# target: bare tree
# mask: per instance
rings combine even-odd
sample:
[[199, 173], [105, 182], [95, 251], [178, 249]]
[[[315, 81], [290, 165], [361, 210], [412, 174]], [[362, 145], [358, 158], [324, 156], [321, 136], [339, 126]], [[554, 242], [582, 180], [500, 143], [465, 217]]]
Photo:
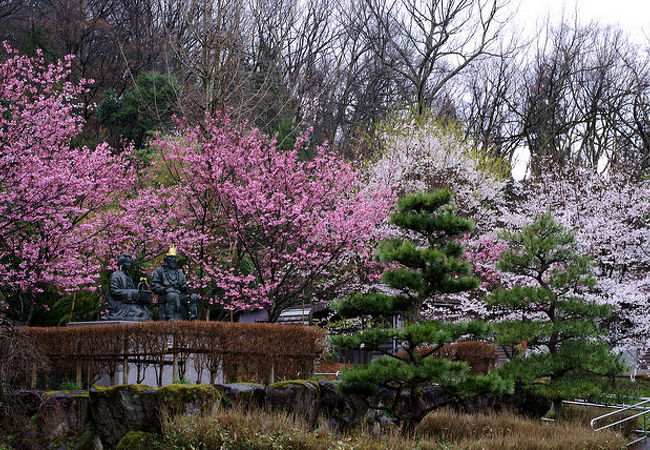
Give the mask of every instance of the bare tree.
[[4, 21], [12, 16], [16, 14], [25, 6], [26, 0], [0, 0], [0, 23]]
[[521, 120], [521, 133], [531, 154], [530, 167], [533, 176], [543, 169], [543, 161], [550, 158], [560, 164], [571, 159], [578, 159], [596, 169], [605, 167], [608, 162], [631, 162], [636, 157], [640, 168], [647, 163], [647, 148], [644, 142], [644, 130], [648, 130], [648, 86], [650, 82], [648, 54], [629, 42], [620, 30], [593, 24], [586, 26], [564, 24], [548, 31], [537, 53], [522, 74], [517, 92], [521, 94], [514, 110]]
[[497, 158], [512, 163], [517, 149], [522, 143], [518, 118], [513, 112], [513, 103], [518, 85], [518, 80], [521, 74], [519, 63], [523, 47], [515, 46], [502, 50], [497, 55], [485, 59], [479, 64], [471, 65], [460, 82], [460, 88], [466, 101], [461, 104], [461, 117], [466, 139], [475, 141], [479, 148]]
[[365, 26], [364, 35], [373, 50], [390, 70], [399, 89], [403, 101], [416, 106], [421, 113], [430, 106], [437, 95], [451, 79], [455, 77], [479, 57], [488, 55], [496, 41], [503, 25], [506, 2], [497, 0], [433, 0], [429, 1], [415, 0], [361, 0]]

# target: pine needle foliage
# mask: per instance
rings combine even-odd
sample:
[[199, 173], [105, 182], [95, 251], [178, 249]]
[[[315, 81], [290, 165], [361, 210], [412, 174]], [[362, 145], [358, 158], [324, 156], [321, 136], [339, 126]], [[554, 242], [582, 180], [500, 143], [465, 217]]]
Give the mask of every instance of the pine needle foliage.
[[595, 284], [590, 257], [580, 254], [573, 235], [556, 222], [548, 211], [517, 233], [507, 232], [500, 236], [509, 243], [509, 249], [502, 254], [497, 266], [500, 270], [519, 276], [524, 285], [493, 292], [487, 299], [488, 305], [504, 312], [510, 312], [518, 320], [508, 320], [495, 325], [496, 343], [506, 348], [510, 361], [500, 370], [503, 375], [515, 380], [519, 387], [533, 390], [553, 400], [558, 407], [561, 399], [585, 398], [596, 397], [608, 389], [607, 384], [611, 377], [623, 369], [618, 356], [613, 354], [606, 340], [608, 319], [611, 314], [611, 307], [588, 299], [587, 294]]
[[[341, 335], [332, 337], [332, 344], [341, 349], [362, 349], [381, 352], [385, 355], [364, 365], [345, 370], [338, 388], [342, 393], [360, 395], [373, 408], [387, 411], [407, 433], [429, 412], [442, 404], [428, 405], [423, 401], [422, 388], [438, 382], [449, 395], [449, 402], [457, 402], [484, 393], [505, 393], [512, 386], [495, 374], [484, 376], [470, 375], [468, 363], [441, 359], [435, 356], [435, 352], [444, 346], [465, 336], [484, 337], [490, 334], [490, 326], [482, 321], [451, 323], [431, 320], [419, 321], [418, 317], [424, 304], [440, 294], [455, 293], [476, 288], [478, 282], [470, 276], [470, 267], [462, 258], [464, 249], [457, 239], [472, 230], [472, 222], [455, 216], [452, 209], [453, 193], [448, 190], [438, 190], [431, 193], [410, 194], [398, 200], [395, 213], [390, 217], [392, 223], [403, 229], [405, 235], [414, 239], [394, 238], [383, 241], [379, 246], [377, 256], [391, 267], [383, 273], [382, 279], [396, 294], [375, 293], [351, 295], [334, 304], [334, 308], [344, 317], [372, 317], [378, 326], [350, 335]], [[375, 400], [376, 394], [385, 389], [391, 393], [391, 402]], [[396, 343], [403, 351], [393, 353], [385, 345], [391, 342]], [[404, 318], [403, 327], [393, 326], [395, 315]]]

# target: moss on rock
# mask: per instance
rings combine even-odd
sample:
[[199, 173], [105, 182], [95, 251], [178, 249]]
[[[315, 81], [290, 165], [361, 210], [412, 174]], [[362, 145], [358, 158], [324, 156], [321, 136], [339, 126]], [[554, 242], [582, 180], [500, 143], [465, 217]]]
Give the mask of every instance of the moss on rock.
[[134, 394], [139, 394], [148, 391], [155, 390], [158, 388], [153, 388], [149, 386], [140, 384], [122, 384], [124, 385], [104, 386], [99, 386], [93, 385], [91, 389], [95, 392], [97, 396], [104, 397], [109, 397], [113, 395], [118, 392], [126, 390]]
[[314, 388], [318, 391], [320, 391], [320, 387], [318, 383], [319, 382], [307, 380], [286, 380], [284, 381], [277, 382], [269, 385], [269, 388], [276, 389], [286, 389], [297, 385], [309, 388]]
[[159, 447], [161, 436], [157, 434], [138, 431], [130, 431], [120, 440], [116, 447], [116, 450], [148, 450]]
[[45, 396], [60, 395], [69, 395], [74, 398], [79, 397], [83, 397], [88, 398], [88, 390], [46, 390], [41, 394], [44, 398]]
[[196, 384], [192, 385], [176, 384], [172, 384], [158, 388], [157, 395], [159, 408], [161, 412], [172, 415], [179, 414], [208, 414], [214, 411], [220, 404], [222, 396], [218, 389], [208, 384]]

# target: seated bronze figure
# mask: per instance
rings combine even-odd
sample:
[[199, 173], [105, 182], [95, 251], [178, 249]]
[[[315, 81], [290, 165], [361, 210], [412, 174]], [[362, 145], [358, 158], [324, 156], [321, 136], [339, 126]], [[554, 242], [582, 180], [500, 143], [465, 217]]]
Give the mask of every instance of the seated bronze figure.
[[123, 254], [118, 259], [118, 269], [112, 273], [110, 280], [109, 314], [102, 317], [102, 320], [137, 321], [148, 321], [152, 320], [152, 314], [148, 307], [151, 303], [151, 292], [144, 289], [144, 286], [135, 287], [133, 279], [129, 274], [132, 264], [132, 260], [131, 256], [127, 254]]

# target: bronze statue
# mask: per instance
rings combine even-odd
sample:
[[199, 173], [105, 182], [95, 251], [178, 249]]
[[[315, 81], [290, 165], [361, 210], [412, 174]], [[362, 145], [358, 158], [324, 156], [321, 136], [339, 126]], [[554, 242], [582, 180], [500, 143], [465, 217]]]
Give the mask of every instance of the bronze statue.
[[159, 317], [162, 320], [195, 320], [197, 317], [197, 298], [196, 294], [192, 294], [191, 289], [188, 285], [185, 274], [177, 266], [176, 248], [172, 246], [169, 251], [164, 257], [164, 265], [156, 269], [154, 272], [151, 285], [152, 291], [158, 295]]
[[127, 254], [123, 254], [118, 259], [118, 270], [112, 273], [110, 280], [110, 291], [109, 314], [101, 318], [103, 320], [142, 321], [148, 321], [152, 320], [152, 314], [147, 305], [151, 303], [151, 293], [143, 289], [143, 285], [136, 289], [133, 279], [128, 273], [132, 265], [132, 260], [131, 256]]

